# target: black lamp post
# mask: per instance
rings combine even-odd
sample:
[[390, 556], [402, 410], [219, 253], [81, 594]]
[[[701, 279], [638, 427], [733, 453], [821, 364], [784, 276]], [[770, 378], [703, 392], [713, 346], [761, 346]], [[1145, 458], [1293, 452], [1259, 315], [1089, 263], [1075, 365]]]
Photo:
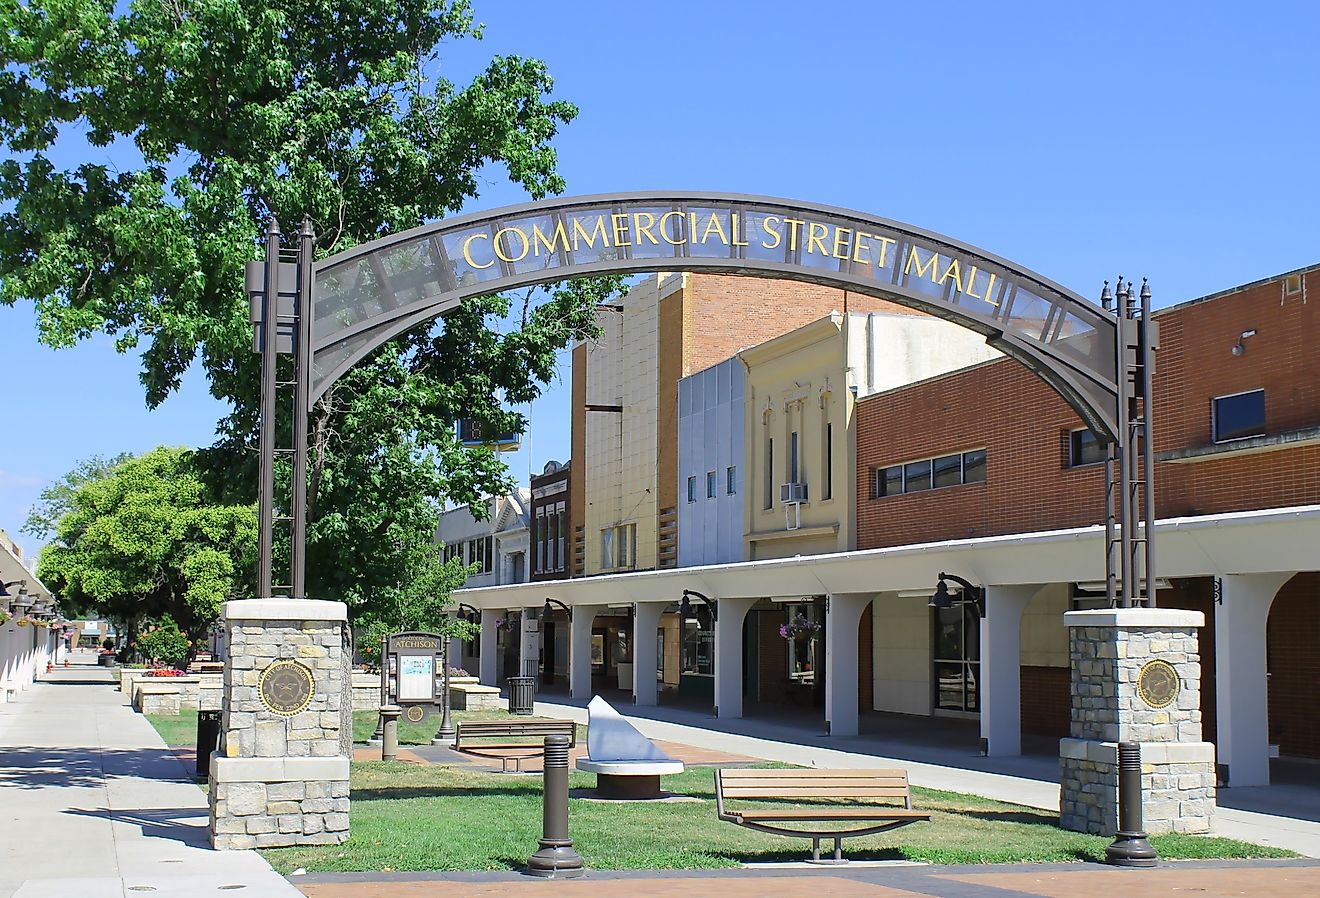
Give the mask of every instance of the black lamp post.
[[718, 620], [717, 601], [695, 590], [683, 589], [679, 609], [680, 617], [684, 620], [694, 616], [691, 600], [694, 597], [704, 602], [710, 613], [711, 626], [706, 626], [698, 615], [697, 620], [699, 629], [711, 629], [714, 622]]
[[947, 609], [953, 607], [953, 601], [946, 580], [951, 580], [963, 587], [963, 595], [962, 604], [972, 604], [980, 618], [985, 618], [985, 598], [983, 589], [956, 575], [940, 572], [936, 590], [927, 606], [938, 609]]
[[452, 639], [446, 635], [442, 642], [442, 699], [441, 703], [442, 717], [440, 727], [433, 739], [433, 743], [451, 744], [456, 737], [456, 729], [452, 721], [451, 715], [450, 676], [449, 649]]

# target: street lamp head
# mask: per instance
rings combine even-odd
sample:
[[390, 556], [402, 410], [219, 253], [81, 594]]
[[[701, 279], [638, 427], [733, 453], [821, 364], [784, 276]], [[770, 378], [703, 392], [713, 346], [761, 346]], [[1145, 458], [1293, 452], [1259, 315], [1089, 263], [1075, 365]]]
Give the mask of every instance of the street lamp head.
[[938, 581], [935, 592], [927, 606], [938, 609], [947, 609], [952, 607], [952, 599], [946, 582], [942, 577]]

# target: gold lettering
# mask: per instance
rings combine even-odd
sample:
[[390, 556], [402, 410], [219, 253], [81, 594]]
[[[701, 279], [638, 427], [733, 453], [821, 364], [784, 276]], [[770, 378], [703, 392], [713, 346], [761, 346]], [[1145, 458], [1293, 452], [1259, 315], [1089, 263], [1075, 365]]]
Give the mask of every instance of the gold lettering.
[[697, 212], [689, 212], [688, 217], [688, 225], [687, 236], [690, 241], [695, 243], [697, 240], [696, 234], [697, 230]]
[[928, 274], [931, 281], [936, 284], [936, 267], [939, 256], [934, 251], [926, 262], [922, 263], [917, 252], [917, 248], [914, 244], [910, 249], [909, 255], [904, 270], [904, 276], [910, 275], [914, 261], [917, 265], [917, 276], [920, 277]]
[[[642, 235], [650, 240], [653, 245], [659, 245], [659, 242], [650, 229], [655, 225], [656, 220], [654, 215], [648, 212], [638, 212], [633, 214], [633, 230], [636, 237], [636, 242], [640, 245]], [[642, 225], [641, 220], [644, 216], [646, 223]]]
[[725, 232], [718, 213], [711, 213], [704, 232], [700, 240], [704, 244], [712, 232], [718, 233], [720, 240], [723, 244], [728, 245], [730, 240]]
[[983, 299], [983, 296], [975, 293], [974, 290], [976, 275], [978, 271], [978, 267], [974, 264], [970, 269], [966, 287], [964, 292], [968, 297], [976, 299]]
[[484, 265], [477, 264], [471, 255], [470, 249], [473, 241], [479, 238], [490, 239], [490, 235], [486, 233], [477, 233], [469, 236], [464, 242], [462, 251], [465, 261], [472, 267], [476, 269], [483, 269], [491, 267], [495, 264], [494, 260]]
[[997, 308], [1000, 304], [991, 298], [992, 293], [996, 277], [995, 273], [988, 273], [988, 280], [985, 292], [984, 300], [989, 304]]
[[625, 239], [628, 217], [627, 213], [617, 213], [610, 216], [615, 246], [631, 246], [633, 242]]
[[739, 240], [739, 215], [736, 211], [731, 214], [732, 224], [732, 245], [739, 246], [746, 246], [750, 244], [745, 240]]
[[797, 251], [798, 235], [799, 229], [805, 222], [801, 220], [790, 218], [785, 218], [784, 223], [789, 226], [789, 251]]
[[866, 232], [858, 230], [854, 236], [854, 240], [853, 251], [851, 257], [851, 261], [856, 262], [863, 262], [868, 260], [871, 247], [865, 243], [866, 240], [874, 236]]
[[[493, 242], [495, 253], [502, 261], [512, 263], [520, 261], [527, 256], [530, 246], [527, 236], [521, 229], [515, 227], [511, 228], [504, 228], [497, 231]], [[503, 239], [505, 234], [515, 234], [521, 241], [521, 253], [515, 256], [506, 256], [503, 252]]]
[[585, 240], [589, 248], [595, 248], [595, 240], [598, 235], [602, 243], [602, 248], [609, 248], [609, 237], [606, 231], [603, 216], [597, 216], [595, 227], [589, 235], [583, 227], [580, 219], [573, 219], [573, 247], [576, 252], [579, 247], [579, 237]]
[[557, 243], [561, 251], [567, 252], [569, 248], [569, 241], [563, 220], [557, 220], [550, 239], [541, 230], [538, 223], [533, 225], [533, 255], [537, 257], [541, 255], [540, 249], [543, 244], [547, 254], [555, 253]]
[[878, 268], [884, 269], [887, 265], [887, 250], [890, 245], [893, 245], [897, 242], [893, 239], [877, 235], [869, 235], [881, 241], [880, 256], [876, 264]]
[[[841, 255], [841, 249], [851, 242], [852, 234], [852, 229], [835, 226], [832, 256], [837, 259], [846, 260], [849, 258], [849, 253], [844, 251]], [[848, 235], [848, 241], [844, 240], [844, 234]]]
[[952, 276], [959, 292], [963, 292], [963, 285], [959, 260], [955, 258], [950, 260], [949, 264], [940, 278], [939, 283], [941, 286]]
[[807, 253], [813, 252], [813, 246], [818, 247], [818, 250], [821, 255], [829, 255], [829, 251], [826, 248], [823, 239], [828, 232], [827, 228], [824, 224], [813, 222], [808, 225], [808, 235], [806, 249]]
[[[660, 216], [659, 225], [662, 236], [668, 244], [676, 246], [681, 245], [688, 241], [685, 235], [682, 240], [670, 238], [670, 229], [667, 223], [671, 217], [683, 219], [683, 213], [678, 211], [669, 211]], [[679, 230], [677, 227], [673, 229], [677, 232]]]
[[766, 249], [774, 249], [780, 246], [783, 238], [782, 232], [775, 229], [779, 225], [780, 219], [775, 216], [767, 216], [762, 221], [762, 227], [766, 234], [774, 238], [774, 243], [769, 243], [762, 241], [762, 247]]

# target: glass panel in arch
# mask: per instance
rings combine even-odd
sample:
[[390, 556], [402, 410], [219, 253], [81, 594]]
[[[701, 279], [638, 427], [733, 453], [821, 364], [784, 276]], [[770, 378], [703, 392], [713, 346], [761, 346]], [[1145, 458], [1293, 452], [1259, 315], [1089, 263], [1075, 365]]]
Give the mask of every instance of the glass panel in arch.
[[739, 239], [749, 244], [741, 249], [746, 258], [764, 261], [785, 262], [788, 258], [788, 242], [785, 235], [784, 215], [775, 213], [755, 210], [742, 210], [739, 215]]
[[689, 254], [695, 257], [712, 258], [729, 258], [734, 255], [733, 248], [732, 213], [728, 208], [692, 207], [688, 209], [688, 228], [690, 232], [689, 247]]
[[1112, 378], [1114, 366], [1114, 354], [1113, 347], [1104, 343], [1097, 328], [1083, 319], [1070, 313], [1066, 313], [1057, 336], [1052, 343], [1053, 347], [1063, 353], [1084, 363], [1091, 369], [1106, 373]]
[[365, 257], [355, 261], [318, 274], [316, 278], [316, 298], [313, 328], [313, 339], [317, 342], [365, 318], [369, 308], [379, 306], [374, 275]]
[[460, 230], [443, 236], [444, 249], [453, 266], [456, 279], [460, 287], [467, 287], [501, 277], [501, 270], [493, 250], [491, 228], [487, 225]]
[[1025, 286], [1019, 285], [1013, 299], [1006, 321], [1009, 329], [1016, 334], [1037, 342], [1041, 340], [1047, 318], [1052, 307], [1052, 303], [1034, 293]]
[[559, 267], [567, 261], [567, 251], [571, 246], [568, 229], [563, 220], [557, 221], [553, 216], [545, 215], [510, 220], [501, 222], [496, 232], [499, 243], [499, 253], [516, 274], [529, 274]]
[[[681, 213], [664, 218], [672, 209], [665, 207], [632, 207], [627, 212], [627, 237], [631, 242], [630, 253], [633, 258], [672, 258], [676, 255], [677, 243], [683, 239], [681, 228]], [[663, 219], [666, 227], [660, 226]], [[675, 234], [675, 228], [681, 229]]]
[[568, 212], [564, 215], [568, 235], [573, 252], [572, 259], [574, 264], [585, 264], [593, 262], [618, 259], [620, 254], [614, 245], [610, 216], [611, 210], [607, 209]]
[[903, 252], [899, 284], [911, 291], [935, 299], [943, 300], [946, 292], [945, 280], [952, 277], [951, 266], [951, 258], [921, 244], [909, 243]]
[[441, 280], [444, 275], [441, 264], [437, 259], [433, 244], [428, 240], [417, 240], [388, 250], [378, 255], [396, 305], [402, 306], [417, 302], [444, 292]]

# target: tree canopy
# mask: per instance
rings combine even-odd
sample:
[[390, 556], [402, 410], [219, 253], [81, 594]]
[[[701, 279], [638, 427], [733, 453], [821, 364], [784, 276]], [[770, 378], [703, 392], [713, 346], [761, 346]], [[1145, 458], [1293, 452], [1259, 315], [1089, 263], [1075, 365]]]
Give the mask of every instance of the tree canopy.
[[37, 575], [72, 606], [124, 623], [130, 630], [144, 617], [170, 616], [187, 633], [197, 637], [217, 615], [222, 601], [251, 596], [250, 579], [256, 543], [256, 522], [252, 506], [214, 504], [207, 500], [207, 489], [195, 471], [190, 450], [163, 447], [100, 469], [98, 476], [85, 478], [70, 490], [55, 531], [55, 539], [42, 549]]
[[[34, 302], [42, 341], [56, 348], [107, 333], [124, 352], [141, 350], [145, 401], [156, 406], [175, 390], [189, 365], [201, 363], [215, 396], [232, 404], [215, 445], [196, 459], [215, 503], [247, 505], [255, 497], [259, 359], [252, 352], [242, 267], [256, 255], [266, 220], [274, 215], [291, 234], [304, 216], [311, 217], [319, 257], [456, 211], [477, 194], [490, 166], [502, 167], [511, 181], [535, 199], [564, 189], [551, 140], [578, 110], [552, 95], [553, 81], [541, 60], [498, 55], [464, 85], [441, 75], [440, 46], [482, 37], [468, 0], [38, 0], [0, 0], [0, 262], [0, 303]], [[360, 603], [404, 579], [409, 562], [405, 548], [433, 535], [441, 498], [467, 503], [504, 491], [511, 483], [494, 453], [461, 448], [452, 429], [457, 419], [474, 419], [490, 433], [521, 432], [527, 423], [509, 407], [535, 398], [554, 375], [557, 350], [594, 331], [593, 308], [621, 286], [612, 279], [562, 285], [545, 301], [499, 295], [471, 301], [438, 324], [423, 326], [378, 350], [326, 393], [312, 414], [308, 579], [311, 595]], [[86, 162], [88, 143], [123, 160]]]

